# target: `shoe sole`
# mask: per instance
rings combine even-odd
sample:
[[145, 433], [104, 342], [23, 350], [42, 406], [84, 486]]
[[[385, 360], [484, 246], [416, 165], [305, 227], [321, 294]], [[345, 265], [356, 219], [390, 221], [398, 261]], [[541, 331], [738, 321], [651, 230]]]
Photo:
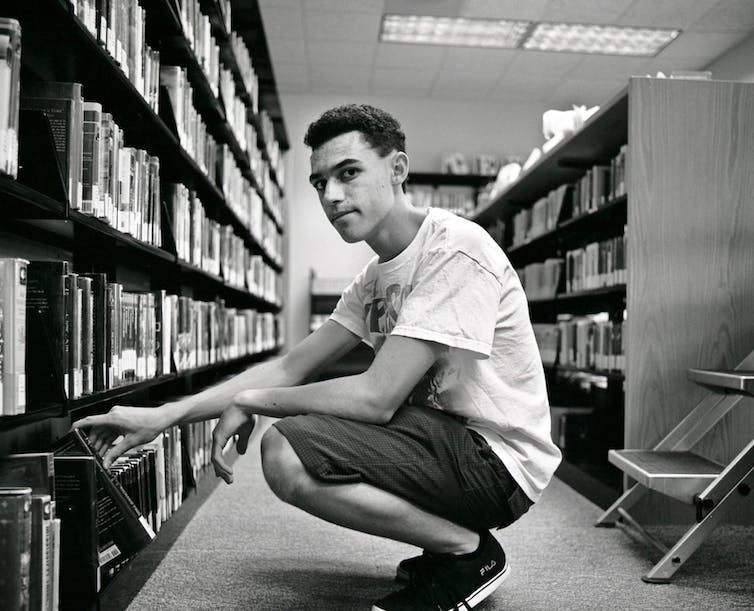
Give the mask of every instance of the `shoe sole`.
[[[510, 565], [506, 562], [503, 570], [481, 586], [471, 594], [465, 602], [462, 601], [446, 611], [464, 611], [468, 607], [472, 608], [476, 606], [492, 594], [510, 575]], [[405, 581], [408, 581], [408, 574], [398, 569], [396, 576], [396, 580], [400, 580], [401, 574], [405, 575]], [[373, 605], [371, 611], [387, 611], [380, 607]]]

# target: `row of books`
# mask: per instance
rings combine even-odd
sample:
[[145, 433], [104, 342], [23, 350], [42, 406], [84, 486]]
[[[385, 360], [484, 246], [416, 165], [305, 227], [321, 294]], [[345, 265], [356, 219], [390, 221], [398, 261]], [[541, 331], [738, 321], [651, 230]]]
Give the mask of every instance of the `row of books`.
[[[242, 289], [246, 288], [254, 295], [276, 304], [283, 299], [277, 281], [274, 277], [278, 273], [258, 255], [252, 254], [247, 248], [243, 239], [236, 235], [230, 225], [222, 225], [207, 217], [202, 204], [197, 195], [180, 184], [167, 185], [166, 205], [174, 233], [177, 255], [180, 259], [224, 280], [226, 284]], [[258, 219], [264, 222], [263, 236], [256, 238], [273, 261], [282, 261], [282, 239], [273, 222], [258, 210]], [[271, 272], [273, 278], [270, 286], [268, 276]]]
[[548, 195], [537, 200], [531, 208], [526, 208], [513, 215], [513, 230], [511, 246], [518, 246], [554, 229], [560, 220], [563, 213], [565, 200], [572, 192], [570, 185], [564, 184], [550, 191]]
[[466, 186], [444, 185], [439, 186], [423, 185], [409, 185], [407, 191], [413, 206], [420, 209], [430, 207], [441, 208], [460, 216], [469, 217], [473, 212], [476, 205], [473, 188]]
[[196, 301], [188, 297], [169, 294], [164, 290], [138, 293], [125, 291], [120, 283], [110, 282], [103, 273], [74, 273], [66, 260], [28, 261], [17, 257], [0, 260], [0, 417], [17, 415], [86, 395], [160, 376], [276, 348], [282, 343], [282, 326], [279, 315], [226, 307], [222, 299], [209, 303]]
[[592, 213], [625, 194], [625, 163], [627, 148], [625, 144], [609, 164], [593, 166], [577, 181], [560, 185], [538, 200], [530, 207], [517, 212], [513, 217], [512, 247], [524, 244], [535, 238], [555, 229], [563, 221]]
[[520, 279], [527, 298], [531, 300], [542, 299], [552, 299], [556, 296], [561, 285], [561, 279], [563, 274], [564, 260], [559, 258], [549, 258], [542, 262], [532, 263], [516, 270]]
[[533, 327], [544, 365], [576, 368], [585, 370], [606, 371], [625, 371], [625, 355], [624, 342], [626, 321], [611, 321], [605, 313], [585, 316], [575, 316], [568, 314], [559, 314], [557, 323], [534, 323]]
[[627, 280], [626, 257], [626, 236], [625, 227], [623, 235], [597, 242], [593, 242], [582, 248], [567, 251], [565, 257], [566, 293], [595, 289], [602, 287], [625, 284]]
[[70, 0], [70, 5], [73, 13], [120, 67], [122, 71], [155, 112], [158, 110], [160, 57], [159, 51], [151, 49], [146, 43], [146, 13], [137, 0]]
[[180, 144], [206, 174], [212, 176], [211, 170], [215, 167], [217, 158], [217, 143], [208, 131], [204, 121], [194, 105], [193, 89], [189, 81], [187, 69], [179, 66], [164, 65], [160, 66], [160, 84], [167, 92], [172, 117]]
[[[141, 209], [147, 219], [159, 214], [159, 178], [157, 158], [142, 150], [126, 146], [126, 136], [98, 101], [84, 100], [81, 83], [20, 81], [20, 46], [21, 28], [16, 20], [2, 19], [0, 26], [7, 34], [7, 44], [2, 36], [0, 50], [8, 62], [6, 68], [0, 68], [0, 154], [0, 172], [15, 178], [18, 172], [18, 142], [19, 110], [43, 112], [52, 129], [56, 157], [71, 208], [109, 220], [115, 228], [119, 222], [130, 226], [130, 215]], [[238, 168], [226, 144], [217, 144], [194, 108], [185, 69], [174, 66], [163, 66], [155, 71], [155, 77], [167, 90], [171, 109], [162, 109], [162, 117], [170, 113], [182, 145], [214, 183], [220, 187], [230, 203], [238, 191], [251, 194], [254, 189]], [[257, 198], [267, 197], [270, 212], [278, 225], [282, 225], [282, 197], [271, 178], [268, 164], [256, 146], [256, 133], [248, 123], [251, 132], [250, 163], [260, 189]], [[127, 231], [148, 234], [144, 239], [150, 244], [160, 245], [160, 229], [154, 224], [149, 232], [133, 226]], [[121, 206], [130, 210], [121, 221], [114, 221]], [[142, 181], [140, 177], [146, 174], [149, 167], [149, 178]], [[141, 202], [149, 198], [149, 204]]]
[[209, 462], [211, 446], [211, 432], [216, 420], [169, 427], [152, 441], [123, 455], [107, 470], [83, 432], [75, 429], [56, 442], [52, 451], [6, 455], [0, 459], [0, 537], [4, 544], [0, 560], [0, 599], [4, 608], [47, 611], [94, 608], [99, 592], [144, 548], [179, 507]]
[[249, 155], [252, 171], [261, 186], [265, 180], [263, 166], [256, 162], [264, 160], [256, 145], [257, 137], [255, 127], [248, 119], [250, 113], [258, 116], [268, 158], [278, 180], [279, 187], [284, 188], [280, 150], [271, 121], [265, 110], [259, 111], [259, 81], [246, 46], [240, 36], [232, 32], [230, 38], [230, 44], [243, 85], [243, 92], [251, 102], [248, 106], [242, 97], [237, 94], [238, 89], [232, 72], [228, 66], [216, 65], [215, 54], [219, 55], [219, 48], [211, 32], [210, 17], [201, 13], [201, 3], [197, 0], [186, 0], [180, 4], [180, 18], [186, 38], [204, 71], [214, 95], [220, 97], [225, 109], [226, 119], [242, 149]]
[[625, 170], [627, 145], [623, 145], [617, 155], [607, 164], [594, 166], [586, 171], [585, 175], [573, 184], [572, 205], [570, 217], [574, 218], [584, 214], [588, 214], [626, 194], [626, 179]]
[[556, 324], [538, 323], [532, 324], [543, 364], [597, 371], [626, 371], [626, 358], [623, 340], [625, 333], [626, 321], [614, 321], [607, 318], [605, 313], [586, 316], [573, 316], [569, 314], [560, 314]]

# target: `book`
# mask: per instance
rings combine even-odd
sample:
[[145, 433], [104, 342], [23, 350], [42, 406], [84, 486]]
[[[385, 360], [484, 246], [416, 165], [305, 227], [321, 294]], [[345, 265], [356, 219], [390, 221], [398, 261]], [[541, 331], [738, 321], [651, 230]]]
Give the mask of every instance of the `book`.
[[106, 308], [107, 278], [105, 273], [90, 273], [83, 275], [91, 280], [92, 306], [92, 354], [93, 392], [101, 391], [107, 388], [106, 381], [108, 376], [106, 355], [107, 345], [107, 315]]
[[18, 258], [0, 258], [0, 326], [2, 326], [2, 341], [3, 345], [1, 370], [2, 400], [0, 407], [0, 415], [16, 415], [26, 413], [26, 380], [25, 371], [26, 349], [26, 310], [27, 260]]
[[51, 547], [50, 531], [53, 517], [51, 495], [40, 495], [32, 494], [31, 501], [31, 520], [32, 524], [31, 537], [30, 569], [29, 588], [29, 611], [45, 611], [52, 606], [52, 581], [50, 557], [54, 552]]
[[19, 118], [20, 67], [21, 47], [21, 26], [16, 19], [0, 17], [0, 173], [16, 178], [18, 171], [18, 140]]
[[105, 353], [107, 377], [107, 388], [114, 388], [120, 385], [121, 381], [121, 357], [122, 291], [122, 285], [115, 283], [107, 283], [106, 340], [107, 344]]
[[69, 388], [68, 354], [69, 346], [70, 320], [66, 307], [68, 300], [68, 290], [65, 278], [69, 271], [69, 263], [63, 260], [50, 261], [38, 260], [31, 260], [27, 268], [27, 294], [26, 303], [27, 337], [26, 369], [27, 383], [27, 409], [31, 410], [64, 401], [68, 394]]
[[69, 381], [68, 398], [76, 399], [82, 396], [83, 390], [81, 345], [82, 345], [81, 315], [82, 305], [82, 290], [78, 284], [78, 274], [70, 272], [65, 276], [67, 304], [66, 308], [69, 322], [68, 345], [68, 371]]
[[102, 190], [100, 182], [101, 172], [101, 146], [102, 108], [101, 104], [94, 102], [83, 102], [82, 148], [82, 190], [81, 211], [88, 214], [102, 216], [101, 192]]
[[33, 495], [49, 495], [52, 501], [55, 501], [54, 461], [52, 452], [38, 452], [36, 453], [21, 453], [4, 455], [0, 460], [0, 486], [7, 487], [30, 487]]
[[93, 363], [94, 353], [93, 330], [93, 314], [94, 306], [92, 290], [92, 279], [79, 274], [77, 280], [77, 284], [81, 291], [81, 358], [82, 380], [82, 390], [83, 394], [91, 394], [94, 389], [94, 382]]
[[77, 209], [81, 208], [82, 190], [83, 104], [81, 83], [51, 82], [33, 82], [23, 82], [20, 105], [22, 109], [41, 110], [49, 120], [54, 138], [59, 167], [66, 182], [70, 208]]
[[29, 587], [31, 552], [31, 488], [27, 487], [0, 488], [0, 540], [3, 544], [0, 554], [0, 600], [5, 608], [24, 610], [29, 609]]
[[59, 599], [61, 609], [71, 609], [90, 610], [95, 608], [97, 594], [100, 589], [97, 522], [97, 486], [94, 457], [88, 456], [54, 455], [56, 508], [60, 521], [60, 550]]
[[68, 455], [84, 455], [94, 457], [98, 495], [98, 530], [100, 545], [100, 568], [107, 569], [110, 564], [119, 559], [126, 558], [139, 551], [154, 538], [155, 534], [132, 500], [104, 466], [101, 458], [89, 444], [85, 432], [75, 428], [55, 444], [55, 456]]

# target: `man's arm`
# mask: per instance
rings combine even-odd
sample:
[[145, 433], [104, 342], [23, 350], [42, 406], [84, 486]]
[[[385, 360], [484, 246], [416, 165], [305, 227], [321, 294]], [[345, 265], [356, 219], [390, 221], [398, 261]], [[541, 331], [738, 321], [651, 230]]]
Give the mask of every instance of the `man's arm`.
[[329, 414], [339, 417], [380, 424], [389, 421], [397, 409], [444, 349], [441, 344], [402, 336], [389, 336], [380, 350], [369, 369], [364, 373], [293, 387], [258, 387], [240, 392], [235, 398], [234, 404], [246, 413], [280, 417], [305, 413]]
[[[328, 321], [283, 357], [258, 364], [231, 378], [208, 388], [201, 392], [164, 405], [158, 408], [147, 408], [116, 406], [105, 414], [86, 417], [73, 423], [74, 428], [92, 427], [89, 437], [94, 449], [104, 455], [106, 465], [131, 448], [152, 440], [164, 429], [177, 424], [217, 418], [239, 392], [256, 387], [283, 386], [293, 386], [306, 380], [321, 367], [343, 355], [357, 345], [360, 339], [344, 327], [332, 321]], [[239, 440], [239, 451], [243, 451], [251, 431], [250, 425], [244, 438]], [[113, 446], [114, 441], [122, 436], [121, 440]]]

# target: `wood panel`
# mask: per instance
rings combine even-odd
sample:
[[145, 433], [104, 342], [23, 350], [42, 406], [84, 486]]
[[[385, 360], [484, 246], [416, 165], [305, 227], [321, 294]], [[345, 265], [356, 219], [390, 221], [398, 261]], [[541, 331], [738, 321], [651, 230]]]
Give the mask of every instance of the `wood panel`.
[[[687, 367], [733, 367], [754, 348], [754, 83], [706, 82], [642, 78], [630, 80], [629, 91], [627, 358], [625, 439], [626, 447], [651, 447], [693, 407], [706, 391], [686, 380]], [[701, 442], [697, 451], [711, 459], [727, 461], [754, 436], [754, 402], [750, 401], [727, 418]], [[652, 516], [663, 522], [677, 514], [666, 506], [655, 507]]]

